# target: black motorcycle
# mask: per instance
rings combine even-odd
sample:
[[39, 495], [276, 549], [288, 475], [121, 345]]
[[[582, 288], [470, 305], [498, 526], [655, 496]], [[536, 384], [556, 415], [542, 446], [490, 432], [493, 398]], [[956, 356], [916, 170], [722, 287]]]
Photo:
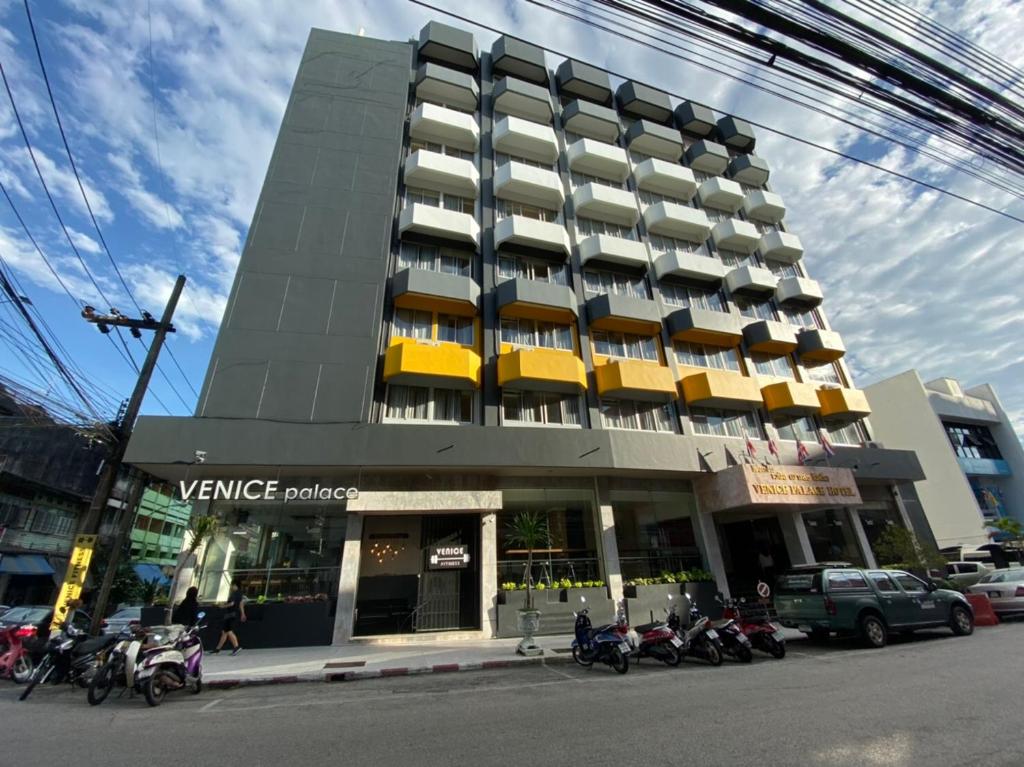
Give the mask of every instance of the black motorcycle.
[[689, 624], [687, 628], [683, 628], [674, 603], [670, 605], [667, 625], [684, 642], [681, 650], [684, 656], [696, 657], [705, 660], [713, 666], [720, 666], [723, 661], [723, 648], [717, 631], [711, 626], [710, 621], [707, 617], [701, 616], [695, 604], [691, 600], [689, 612]]
[[[720, 620], [711, 622], [712, 628], [717, 632], [722, 651], [726, 656], [743, 663], [751, 663], [753, 658], [751, 639], [745, 634], [740, 623], [732, 617], [725, 617]], [[691, 621], [694, 615], [700, 615], [695, 603], [691, 608]], [[715, 601], [722, 602], [721, 595]]]
[[629, 657], [633, 649], [628, 642], [626, 634], [628, 630], [621, 617], [619, 623], [603, 625], [594, 629], [589, 616], [589, 609], [585, 607], [575, 613], [574, 638], [571, 647], [573, 660], [579, 665], [589, 668], [595, 662], [605, 663], [621, 674], [627, 673], [629, 668]]
[[106, 635], [90, 638], [86, 632], [65, 623], [59, 632], [48, 640], [43, 658], [36, 667], [18, 700], [25, 701], [38, 684], [49, 682], [55, 684], [64, 682], [84, 688], [88, 687], [101, 662], [102, 655], [117, 641], [116, 635]]

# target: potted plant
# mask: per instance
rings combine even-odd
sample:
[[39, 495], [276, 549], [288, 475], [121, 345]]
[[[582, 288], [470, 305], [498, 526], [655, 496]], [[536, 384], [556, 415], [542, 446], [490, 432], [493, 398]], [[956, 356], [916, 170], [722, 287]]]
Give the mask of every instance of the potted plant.
[[527, 553], [526, 582], [526, 590], [524, 607], [518, 611], [517, 629], [521, 632], [523, 637], [517, 648], [516, 653], [526, 656], [542, 655], [543, 651], [536, 643], [534, 637], [540, 626], [540, 612], [535, 609], [533, 601], [532, 568], [534, 550], [548, 544], [549, 530], [546, 517], [539, 512], [520, 512], [514, 516], [508, 527], [507, 534], [508, 541], [511, 545], [525, 549]]

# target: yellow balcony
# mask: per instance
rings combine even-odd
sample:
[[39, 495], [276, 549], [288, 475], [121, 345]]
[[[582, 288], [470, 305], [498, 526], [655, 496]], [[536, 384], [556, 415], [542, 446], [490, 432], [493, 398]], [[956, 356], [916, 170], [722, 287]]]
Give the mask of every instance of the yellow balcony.
[[752, 409], [761, 405], [763, 401], [761, 391], [754, 380], [735, 372], [688, 367], [681, 367], [681, 380], [684, 399], [687, 405], [732, 409]]
[[573, 393], [586, 389], [586, 371], [583, 361], [571, 351], [539, 348], [512, 349], [504, 345], [498, 359], [498, 381], [500, 386], [504, 386], [544, 391]]
[[861, 390], [844, 388], [819, 389], [817, 395], [820, 405], [822, 418], [832, 420], [855, 420], [869, 416], [871, 412], [866, 396]]
[[453, 343], [427, 341], [397, 337], [386, 351], [384, 363], [384, 380], [391, 384], [448, 386], [455, 388], [480, 388], [481, 357], [473, 348]]
[[598, 394], [640, 400], [666, 402], [678, 396], [676, 383], [670, 369], [657, 363], [637, 360], [618, 360], [595, 366], [595, 376]]
[[764, 386], [761, 390], [767, 411], [774, 415], [802, 416], [811, 414], [819, 410], [820, 406], [817, 393], [812, 385], [788, 381], [783, 381]]

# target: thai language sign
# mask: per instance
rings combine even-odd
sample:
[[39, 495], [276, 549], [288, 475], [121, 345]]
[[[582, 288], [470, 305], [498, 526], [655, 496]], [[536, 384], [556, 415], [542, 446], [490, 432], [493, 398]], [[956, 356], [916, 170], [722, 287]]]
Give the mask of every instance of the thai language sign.
[[812, 505], [821, 506], [844, 505], [859, 505], [862, 501], [853, 473], [850, 469], [840, 468], [771, 465], [740, 465], [718, 472], [714, 476], [702, 478], [697, 484], [703, 510], [711, 512], [762, 505]]

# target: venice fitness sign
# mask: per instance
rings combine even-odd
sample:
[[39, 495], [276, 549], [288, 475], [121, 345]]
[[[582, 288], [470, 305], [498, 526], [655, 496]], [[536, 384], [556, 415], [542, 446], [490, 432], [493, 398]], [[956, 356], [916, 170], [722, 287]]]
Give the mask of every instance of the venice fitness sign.
[[279, 480], [253, 480], [195, 480], [191, 482], [182, 481], [178, 484], [183, 501], [214, 501], [233, 500], [257, 501], [282, 500], [286, 503], [294, 501], [344, 501], [359, 498], [359, 490], [354, 487], [333, 486], [316, 484], [309, 486], [281, 488]]

